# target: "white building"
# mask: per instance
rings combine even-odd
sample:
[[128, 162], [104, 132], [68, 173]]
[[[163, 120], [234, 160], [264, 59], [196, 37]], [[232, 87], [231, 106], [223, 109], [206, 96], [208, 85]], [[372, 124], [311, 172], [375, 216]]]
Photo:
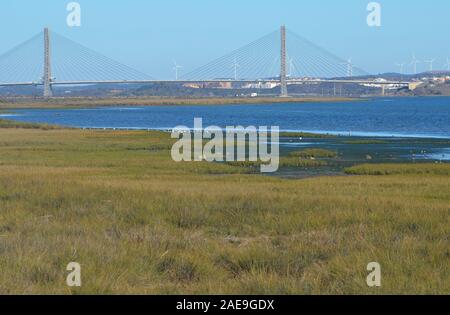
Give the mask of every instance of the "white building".
[[242, 87], [242, 88], [247, 89], [272, 89], [278, 86], [279, 84], [280, 83], [270, 82], [258, 82], [256, 83], [252, 83], [244, 84]]

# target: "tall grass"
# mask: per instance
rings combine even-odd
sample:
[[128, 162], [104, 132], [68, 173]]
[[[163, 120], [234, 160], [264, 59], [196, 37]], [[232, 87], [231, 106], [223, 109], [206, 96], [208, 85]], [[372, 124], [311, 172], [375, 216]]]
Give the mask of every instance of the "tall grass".
[[[14, 129], [0, 129], [0, 293], [63, 294], [339, 294], [367, 294], [450, 293], [448, 232], [450, 213], [450, 183], [448, 175], [418, 174], [383, 176], [354, 176], [313, 178], [305, 180], [286, 180], [272, 177], [242, 174], [244, 168], [222, 164], [196, 163], [176, 163], [171, 160], [169, 149], [172, 142], [165, 133], [151, 132]], [[80, 289], [67, 288], [65, 281], [67, 264], [73, 261], [81, 263], [83, 285]], [[373, 289], [366, 286], [366, 265], [374, 260], [382, 265], [382, 287]]]
[[107, 97], [103, 98], [99, 97], [94, 97], [90, 98], [82, 97], [76, 98], [56, 97], [46, 100], [39, 98], [24, 97], [20, 98], [15, 97], [3, 99], [0, 103], [0, 109], [31, 108], [70, 108], [108, 106], [150, 106], [173, 105], [220, 105], [245, 104], [292, 103], [346, 101], [355, 101], [358, 99], [337, 97], [315, 97], [311, 98], [305, 97], [297, 97], [283, 99], [276, 97], [238, 97], [226, 98], [204, 97], [197, 98], [175, 97]]
[[3, 129], [7, 128], [34, 129], [49, 130], [60, 129], [60, 127], [53, 125], [45, 124], [31, 123], [14, 121], [10, 120], [0, 119], [0, 128], [4, 128]]
[[416, 164], [405, 164], [401, 165], [397, 164], [368, 164], [360, 165], [348, 168], [345, 170], [347, 174], [356, 175], [441, 175], [450, 176], [450, 164], [446, 163], [436, 163], [432, 164], [428, 163], [418, 163]]
[[337, 152], [329, 150], [318, 148], [308, 148], [310, 149], [306, 149], [289, 153], [290, 158], [291, 157], [296, 157], [305, 159], [318, 158], [334, 158], [338, 156]]

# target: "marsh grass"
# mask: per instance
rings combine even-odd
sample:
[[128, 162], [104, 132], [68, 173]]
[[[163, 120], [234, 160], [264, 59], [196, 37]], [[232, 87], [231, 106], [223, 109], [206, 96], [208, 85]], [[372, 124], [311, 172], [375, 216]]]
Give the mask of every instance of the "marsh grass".
[[0, 128], [13, 128], [30, 129], [51, 130], [57, 129], [61, 129], [60, 127], [52, 125], [46, 124], [31, 123], [23, 122], [19, 122], [10, 120], [0, 119]]
[[296, 157], [305, 159], [318, 158], [334, 158], [338, 156], [337, 152], [329, 150], [317, 148], [308, 148], [310, 149], [306, 149], [298, 151], [294, 151], [289, 153], [289, 157]]
[[164, 106], [177, 105], [181, 106], [186, 105], [223, 105], [260, 104], [297, 103], [311, 103], [349, 101], [360, 101], [361, 99], [338, 97], [316, 97], [312, 98], [302, 97], [295, 97], [283, 99], [276, 97], [236, 97], [226, 98], [202, 97], [198, 98], [174, 97], [107, 97], [103, 98], [95, 97], [75, 97], [71, 98], [61, 97], [55, 97], [48, 99], [24, 97], [21, 98], [15, 97], [0, 99], [0, 109], [35, 108], [80, 108], [104, 106]]
[[[348, 172], [367, 174], [378, 168], [391, 176], [359, 176], [323, 177], [304, 180], [289, 180], [246, 173], [246, 169], [238, 166], [214, 163], [176, 163], [171, 160], [169, 149], [172, 143], [167, 134], [157, 132], [17, 129], [2, 128], [0, 135], [0, 294], [118, 294], [365, 294], [450, 293], [448, 233], [449, 229], [450, 182], [446, 166], [432, 166], [441, 171], [404, 173], [404, 169], [432, 169], [426, 165], [361, 166]], [[374, 260], [382, 265], [383, 276], [381, 289], [371, 289], [366, 286], [366, 265]], [[65, 283], [67, 264], [73, 261], [81, 263], [83, 287], [70, 290]]]
[[[279, 164], [279, 168], [302, 167], [316, 167], [325, 166], [328, 164], [324, 161], [320, 161], [301, 158], [293, 156], [288, 156], [284, 157], [280, 157]], [[240, 162], [228, 162], [225, 164], [236, 167], [240, 167], [245, 169], [241, 172], [256, 173], [260, 171], [260, 166], [265, 163], [258, 161], [254, 162], [250, 161], [244, 161]]]
[[450, 176], [450, 164], [446, 163], [417, 163], [415, 164], [368, 164], [360, 165], [348, 168], [344, 171], [348, 174], [355, 175], [439, 175]]

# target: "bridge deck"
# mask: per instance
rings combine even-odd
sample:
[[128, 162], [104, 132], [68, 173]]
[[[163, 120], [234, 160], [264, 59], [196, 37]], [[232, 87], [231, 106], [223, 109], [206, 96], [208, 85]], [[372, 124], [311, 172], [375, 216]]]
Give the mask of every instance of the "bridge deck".
[[[53, 85], [80, 85], [103, 84], [140, 84], [163, 83], [179, 83], [183, 84], [190, 83], [280, 83], [280, 81], [272, 79], [264, 80], [265, 79], [257, 80], [236, 80], [219, 79], [215, 80], [121, 80], [99, 81], [66, 81], [60, 82], [56, 81], [51, 83]], [[315, 83], [326, 83], [349, 84], [362, 84], [385, 85], [403, 85], [407, 86], [414, 82], [396, 81], [384, 81], [340, 79], [332, 80], [334, 79], [320, 80], [287, 80], [288, 84]], [[34, 86], [43, 85], [43, 82], [19, 82], [15, 83], [0, 83], [0, 86], [4, 87], [13, 86]]]

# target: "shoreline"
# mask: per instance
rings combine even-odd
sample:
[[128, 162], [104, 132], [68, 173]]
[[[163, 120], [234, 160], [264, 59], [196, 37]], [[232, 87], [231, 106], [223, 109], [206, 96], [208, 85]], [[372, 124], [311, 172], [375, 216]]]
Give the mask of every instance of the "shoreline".
[[58, 109], [81, 108], [103, 107], [126, 106], [124, 107], [133, 106], [145, 107], [158, 106], [181, 106], [185, 105], [189, 106], [198, 105], [249, 105], [270, 104], [293, 103], [317, 103], [338, 102], [359, 101], [366, 100], [363, 98], [328, 97], [296, 97], [288, 98], [266, 97], [244, 98], [163, 98], [159, 97], [131, 98], [89, 98], [84, 97], [80, 98], [53, 98], [48, 100], [28, 98], [0, 98], [0, 110], [17, 109]]
[[[450, 141], [450, 137], [414, 134], [409, 135], [403, 134], [392, 134], [385, 132], [359, 132], [341, 131], [289, 130], [280, 130], [280, 137], [291, 138], [341, 138], [364, 139], [401, 140], [439, 140]], [[83, 130], [104, 131], [134, 131], [161, 132], [168, 133], [172, 132], [173, 127], [117, 127], [73, 126], [57, 125], [40, 122], [31, 122], [13, 119], [19, 115], [10, 112], [2, 114], [0, 109], [0, 129], [3, 126], [9, 126], [9, 128], [39, 129], [40, 126], [44, 126], [48, 128], [61, 129]], [[190, 128], [192, 132], [195, 129]]]
[[[421, 135], [414, 134], [410, 135], [400, 134], [389, 134], [386, 132], [375, 133], [365, 132], [323, 131], [305, 130], [280, 130], [280, 137], [287, 138], [339, 138], [362, 139], [366, 139], [373, 140], [377, 139], [386, 140], [426, 140], [435, 141], [437, 140], [450, 141], [450, 137], [441, 136]], [[1, 109], [0, 112], [0, 128], [5, 128], [40, 129], [40, 127], [55, 129], [83, 130], [102, 131], [139, 131], [172, 133], [173, 127], [103, 127], [81, 126], [71, 126], [57, 125], [40, 122], [30, 122], [13, 119], [18, 114], [8, 113], [1, 114]], [[195, 129], [190, 128], [192, 132]]]
[[[450, 140], [450, 137], [441, 136], [421, 135], [390, 134], [382, 132], [378, 133], [362, 132], [327, 131], [296, 130], [280, 130], [280, 137], [285, 137], [290, 138], [298, 136], [299, 137], [335, 138], [344, 138], [367, 139], [384, 139], [388, 140], [405, 139], [412, 140], [416, 139], [425, 140]], [[84, 130], [129, 131], [145, 131], [168, 132], [172, 132], [172, 128], [162, 128], [164, 127], [156, 128], [132, 127], [72, 127], [72, 128]], [[192, 132], [195, 129], [190, 128]]]
[[[304, 169], [291, 169], [289, 165], [281, 167], [279, 171], [274, 174], [276, 177], [303, 178], [344, 175], [346, 168], [367, 163], [374, 164], [398, 163], [409, 164], [421, 164], [425, 163], [450, 164], [450, 138], [438, 137], [420, 137], [416, 136], [390, 137], [362, 135], [335, 134], [314, 132], [303, 132], [281, 131], [280, 136], [280, 156], [292, 163], [289, 159], [292, 153], [317, 149], [332, 152], [333, 156], [315, 156], [310, 161], [302, 160], [297, 163], [305, 163]], [[36, 132], [71, 132], [85, 134], [101, 134], [109, 137], [124, 135], [159, 137], [163, 135], [169, 139], [171, 130], [167, 128], [154, 129], [156, 128], [86, 128], [15, 121], [0, 118], [0, 130], [36, 130]]]
[[[187, 106], [207, 106], [211, 108], [224, 105], [252, 105], [256, 106], [270, 104], [276, 107], [276, 104], [308, 104], [312, 107], [316, 103], [343, 102], [344, 105], [354, 101], [363, 101], [368, 99], [327, 98], [278, 98], [272, 97], [240, 98], [165, 98], [157, 97], [135, 98], [53, 98], [49, 100], [25, 98], [10, 99], [14, 102], [15, 107], [9, 107], [12, 103], [0, 100], [0, 121], [4, 121], [8, 126], [29, 124], [35, 127], [40, 124], [50, 128], [51, 123], [43, 121], [29, 121], [25, 118], [21, 118], [21, 111], [31, 110], [68, 111], [75, 109], [81, 110], [104, 109], [141, 109], [155, 107]], [[326, 127], [319, 130], [303, 129], [287, 129], [280, 130], [280, 134], [287, 134], [291, 137], [296, 134], [300, 137], [337, 137], [395, 139], [450, 140], [450, 135], [437, 132], [431, 133], [423, 133], [417, 132], [405, 133], [393, 131], [367, 131], [355, 129], [351, 130], [338, 130], [326, 129]], [[59, 125], [56, 120], [53, 127], [73, 129], [90, 130], [156, 131], [171, 132], [174, 127], [156, 124], [147, 126], [143, 125], [124, 124], [102, 125], [89, 124], [67, 125]]]
[[[375, 139], [398, 140], [405, 139], [412, 140], [416, 139], [425, 140], [450, 140], [450, 137], [441, 136], [419, 135], [392, 134], [382, 133], [358, 132], [324, 131], [313, 131], [305, 130], [307, 131], [295, 130], [280, 130], [280, 137], [292, 138], [297, 136], [300, 137], [333, 138], [343, 138], [366, 139]], [[133, 127], [66, 127], [69, 128], [73, 128], [83, 130], [94, 130], [117, 131], [150, 131], [171, 133], [173, 128], [155, 128]], [[195, 130], [191, 128], [191, 132]]]

